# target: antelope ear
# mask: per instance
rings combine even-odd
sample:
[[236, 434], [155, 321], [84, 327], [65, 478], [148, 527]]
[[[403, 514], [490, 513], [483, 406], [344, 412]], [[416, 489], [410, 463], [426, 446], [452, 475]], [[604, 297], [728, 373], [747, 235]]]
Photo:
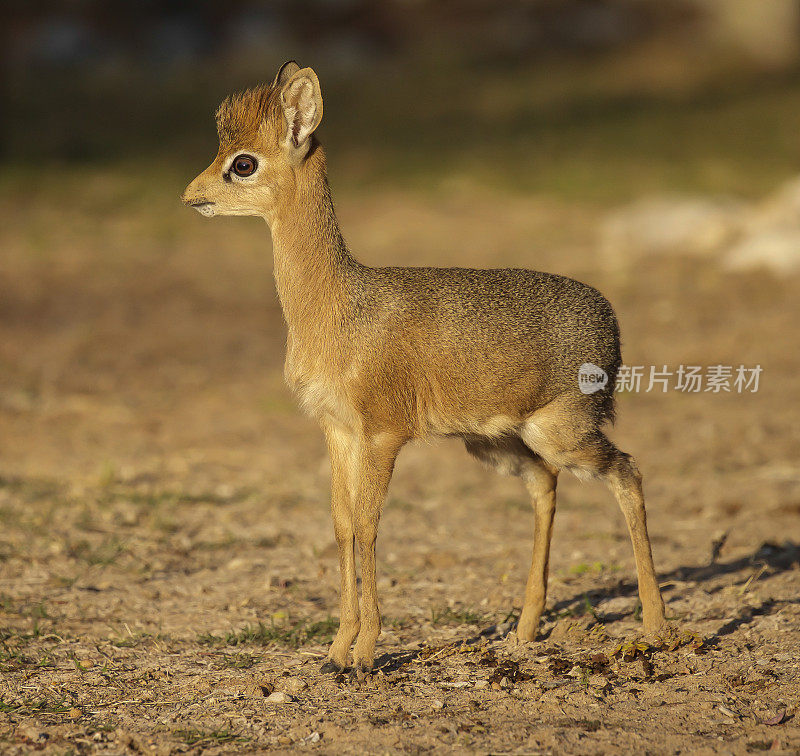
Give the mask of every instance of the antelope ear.
[[289, 60], [281, 65], [272, 83], [273, 88], [281, 88], [291, 76], [301, 69], [297, 62], [293, 60]]
[[310, 137], [321, 121], [323, 109], [323, 104], [318, 77], [311, 68], [304, 68], [297, 71], [288, 78], [281, 91], [281, 104], [286, 121], [287, 129], [284, 147], [301, 159], [307, 152], [310, 146]]

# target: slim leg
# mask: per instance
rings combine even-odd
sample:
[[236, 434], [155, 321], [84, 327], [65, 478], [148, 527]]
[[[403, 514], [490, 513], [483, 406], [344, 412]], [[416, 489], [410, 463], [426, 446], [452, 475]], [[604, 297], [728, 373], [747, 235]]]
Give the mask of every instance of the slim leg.
[[524, 604], [517, 628], [517, 636], [520, 641], [531, 641], [535, 638], [541, 615], [545, 607], [549, 565], [549, 554], [553, 522], [556, 505], [556, 493], [557, 471], [543, 462], [527, 464], [525, 474], [526, 485], [530, 493], [535, 513], [535, 530], [532, 562], [526, 587]]
[[518, 438], [506, 438], [497, 440], [470, 440], [466, 442], [466, 451], [503, 474], [515, 475], [523, 478], [531, 496], [535, 519], [535, 526], [532, 562], [526, 587], [523, 609], [517, 627], [517, 637], [521, 642], [534, 640], [546, 599], [549, 561], [549, 553], [556, 499], [557, 468], [547, 463]]
[[350, 476], [352, 439], [347, 435], [335, 429], [325, 429], [331, 464], [331, 506], [335, 535], [338, 547], [340, 575], [340, 624], [334, 640], [329, 650], [328, 659], [322, 668], [322, 672], [338, 672], [345, 668], [350, 648], [360, 629], [360, 619], [357, 589], [354, 544], [355, 540], [350, 492]]
[[633, 547], [637, 570], [640, 598], [642, 605], [642, 619], [646, 631], [655, 632], [665, 624], [664, 605], [656, 578], [650, 541], [647, 529], [645, 505], [642, 490], [641, 475], [632, 459], [620, 451], [619, 456], [606, 475], [607, 480], [618, 502], [627, 523]]
[[393, 470], [395, 460], [403, 441], [385, 435], [365, 437], [358, 441], [359, 448], [354, 456], [357, 460], [357, 485], [354, 496], [354, 516], [355, 536], [359, 549], [362, 582], [361, 595], [361, 626], [354, 649], [354, 668], [359, 679], [363, 679], [373, 666], [376, 642], [381, 630], [381, 624], [376, 583], [375, 547], [380, 514]]
[[627, 522], [635, 556], [645, 629], [649, 632], [657, 631], [664, 623], [664, 607], [656, 579], [646, 521], [646, 516], [640, 473], [630, 456], [620, 451], [597, 427], [596, 418], [578, 415], [574, 397], [567, 397], [533, 413], [522, 427], [521, 436], [526, 445], [541, 457], [560, 469], [567, 468], [579, 476], [585, 475], [604, 479], [612, 490]]

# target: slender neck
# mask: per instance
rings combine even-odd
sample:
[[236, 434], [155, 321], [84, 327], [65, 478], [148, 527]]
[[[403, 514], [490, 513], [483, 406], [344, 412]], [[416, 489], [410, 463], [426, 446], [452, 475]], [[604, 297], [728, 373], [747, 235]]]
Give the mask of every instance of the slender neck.
[[348, 268], [355, 264], [349, 253], [339, 228], [327, 179], [325, 155], [318, 144], [297, 171], [295, 191], [276, 208], [269, 221], [273, 239], [274, 257], [274, 274], [278, 293], [290, 333], [300, 331], [318, 331], [321, 326], [334, 320], [344, 303], [344, 276]]

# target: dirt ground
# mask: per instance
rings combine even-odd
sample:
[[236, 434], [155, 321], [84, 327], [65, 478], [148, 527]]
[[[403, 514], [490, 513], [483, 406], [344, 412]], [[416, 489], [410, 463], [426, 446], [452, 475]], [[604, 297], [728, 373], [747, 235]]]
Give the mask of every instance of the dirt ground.
[[633, 557], [622, 517], [604, 487], [561, 476], [547, 615], [537, 642], [516, 648], [505, 637], [518, 612], [530, 555], [533, 519], [522, 485], [479, 468], [456, 442], [411, 446], [401, 453], [379, 536], [379, 583], [384, 624], [376, 675], [364, 685], [319, 674], [320, 663], [338, 620], [337, 558], [328, 512], [328, 468], [320, 431], [296, 409], [282, 379], [284, 327], [273, 291], [268, 231], [258, 220], [203, 219], [176, 204], [181, 182], [88, 171], [23, 196], [7, 182], [0, 193], [1, 234], [0, 301], [0, 750], [4, 753], [218, 753], [305, 749], [322, 753], [460, 752], [499, 753], [800, 753], [800, 439], [798, 401], [800, 299], [797, 279], [720, 272], [711, 261], [656, 259], [624, 274], [603, 270], [596, 258], [597, 207], [525, 197], [503, 198], [460, 184], [444, 194], [350, 194], [339, 199], [344, 231], [357, 257], [372, 264], [519, 265], [560, 272], [599, 286], [618, 308], [627, 365], [762, 365], [758, 393], [641, 393], [622, 396], [614, 439], [635, 456], [644, 475], [654, 550], [672, 629], [661, 639], [640, 636]]

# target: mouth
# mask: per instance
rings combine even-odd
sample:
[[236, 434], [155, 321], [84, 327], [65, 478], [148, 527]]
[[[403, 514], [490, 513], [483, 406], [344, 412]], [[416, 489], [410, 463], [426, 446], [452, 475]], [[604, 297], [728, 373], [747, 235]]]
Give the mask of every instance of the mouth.
[[215, 214], [214, 205], [215, 203], [202, 200], [191, 201], [186, 204], [198, 211], [202, 215], [206, 217], [211, 217]]

